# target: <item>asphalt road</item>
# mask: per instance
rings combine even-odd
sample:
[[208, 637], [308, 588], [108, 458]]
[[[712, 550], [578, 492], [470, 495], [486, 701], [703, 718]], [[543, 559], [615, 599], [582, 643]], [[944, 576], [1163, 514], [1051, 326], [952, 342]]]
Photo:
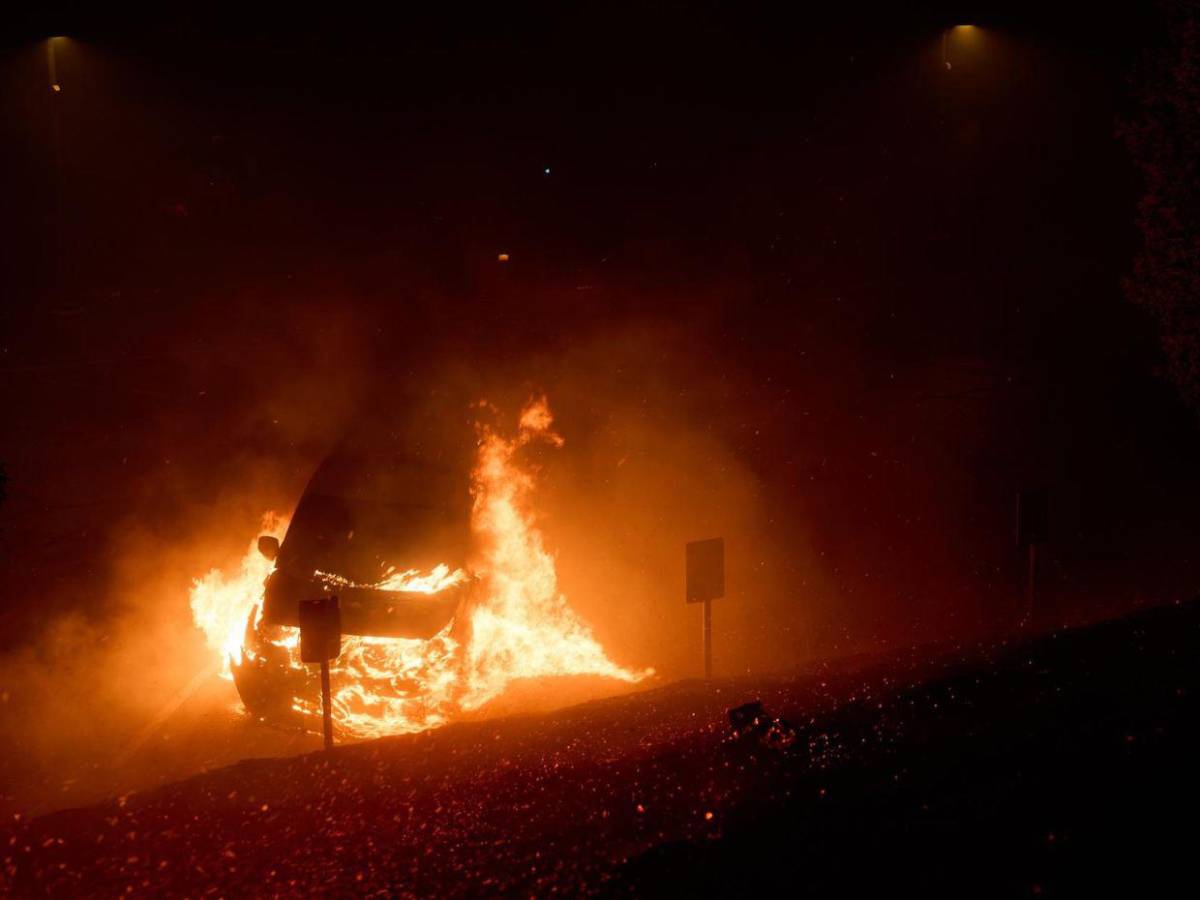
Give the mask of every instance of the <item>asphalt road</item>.
[[[19, 822], [5, 834], [4, 889], [18, 895], [311, 895], [464, 896], [504, 894], [753, 895], [761, 891], [848, 893], [883, 890], [965, 896], [1073, 896], [1123, 888], [1144, 894], [1198, 880], [1189, 863], [1195, 838], [1199, 605], [1188, 604], [1024, 642], [909, 652], [885, 658], [822, 665], [773, 681], [685, 682], [542, 714], [481, 721], [289, 758], [253, 760], [107, 803]], [[787, 723], [772, 746], [755, 734], [733, 736], [727, 709], [756, 698]]]

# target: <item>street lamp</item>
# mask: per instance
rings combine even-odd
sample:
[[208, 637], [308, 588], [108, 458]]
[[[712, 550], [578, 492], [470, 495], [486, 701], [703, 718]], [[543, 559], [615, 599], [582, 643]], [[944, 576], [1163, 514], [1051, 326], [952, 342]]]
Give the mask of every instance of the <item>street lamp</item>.
[[50, 86], [51, 90], [56, 93], [60, 93], [62, 89], [57, 77], [56, 53], [55, 52], [56, 45], [67, 40], [64, 36], [51, 36], [47, 41], [47, 49], [48, 71]]
[[948, 53], [948, 47], [949, 39], [952, 34], [962, 37], [968, 37], [972, 35], [978, 30], [976, 25], [971, 24], [960, 24], [943, 29], [942, 36], [942, 60], [944, 67], [949, 71], [952, 67]]

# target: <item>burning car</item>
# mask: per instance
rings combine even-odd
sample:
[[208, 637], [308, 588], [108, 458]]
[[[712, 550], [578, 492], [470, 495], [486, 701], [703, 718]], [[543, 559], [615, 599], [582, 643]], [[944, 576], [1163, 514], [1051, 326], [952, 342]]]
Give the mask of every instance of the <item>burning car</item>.
[[410, 428], [381, 428], [345, 441], [316, 469], [287, 524], [270, 514], [264, 519], [268, 533], [251, 542], [237, 576], [215, 568], [193, 582], [191, 605], [194, 620], [220, 658], [223, 675], [232, 679], [247, 711], [262, 719], [313, 725], [320, 711], [318, 676], [299, 659], [298, 602], [332, 594], [341, 600], [343, 638], [340, 655], [331, 663], [332, 715], [336, 729], [349, 736], [370, 737], [424, 730], [480, 709], [515, 681], [558, 676], [588, 676], [634, 684], [654, 670], [629, 670], [614, 663], [559, 590], [555, 561], [536, 522], [533, 499], [538, 453], [563, 446], [545, 398], [535, 398], [522, 409], [515, 429], [495, 424], [500, 412], [486, 403], [468, 407], [476, 419], [447, 423], [445, 413]]
[[263, 717], [277, 718], [294, 712], [294, 698], [315, 693], [309, 672], [294, 665], [288, 638], [298, 626], [299, 602], [331, 594], [339, 598], [343, 634], [362, 637], [402, 639], [425, 642], [453, 629], [454, 619], [479, 581], [468, 568], [471, 539], [470, 460], [444, 447], [432, 449], [427, 439], [416, 451], [388, 452], [376, 444], [376, 435], [346, 439], [316, 469], [298, 503], [282, 540], [267, 533], [257, 540], [258, 552], [275, 566], [265, 580], [261, 608], [252, 610], [246, 623], [241, 659], [231, 665], [236, 688], [248, 711]]

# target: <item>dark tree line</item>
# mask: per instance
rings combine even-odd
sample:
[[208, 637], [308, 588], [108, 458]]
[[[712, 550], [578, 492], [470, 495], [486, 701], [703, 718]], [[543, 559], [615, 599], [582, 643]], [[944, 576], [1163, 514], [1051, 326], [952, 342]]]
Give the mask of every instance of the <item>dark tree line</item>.
[[1190, 406], [1200, 413], [1200, 1], [1180, 0], [1164, 5], [1167, 45], [1146, 62], [1136, 81], [1138, 112], [1134, 118], [1121, 124], [1120, 131], [1144, 182], [1136, 220], [1143, 242], [1126, 288], [1131, 300], [1149, 309], [1157, 320], [1167, 363], [1167, 372]]

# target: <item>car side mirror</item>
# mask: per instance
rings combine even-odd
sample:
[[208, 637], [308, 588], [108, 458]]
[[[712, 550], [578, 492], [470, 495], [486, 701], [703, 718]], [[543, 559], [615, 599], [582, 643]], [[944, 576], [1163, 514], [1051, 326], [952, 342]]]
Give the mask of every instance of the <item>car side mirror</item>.
[[278, 538], [270, 535], [261, 535], [258, 539], [257, 546], [258, 550], [266, 559], [274, 561], [278, 556], [280, 545]]

